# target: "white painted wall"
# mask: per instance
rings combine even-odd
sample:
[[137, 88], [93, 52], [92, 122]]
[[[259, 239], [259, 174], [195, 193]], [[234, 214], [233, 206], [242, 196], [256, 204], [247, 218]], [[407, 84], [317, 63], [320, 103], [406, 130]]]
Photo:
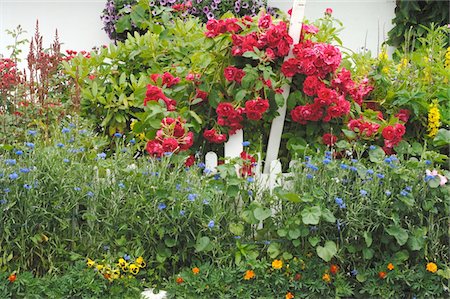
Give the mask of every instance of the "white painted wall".
[[[63, 44], [63, 50], [69, 49], [78, 50], [88, 50], [93, 47], [109, 43], [109, 39], [103, 31], [100, 15], [107, 0], [0, 0], [0, 52], [6, 56], [10, 55], [6, 51], [6, 46], [12, 44], [12, 39], [5, 33], [5, 29], [13, 29], [19, 24], [28, 32], [26, 38], [30, 39], [34, 32], [35, 23], [38, 18], [41, 33], [44, 37], [44, 45], [49, 46], [52, 41], [56, 29], [58, 29], [60, 40]], [[387, 31], [392, 27], [391, 21], [394, 16], [395, 0], [307, 0], [305, 17], [309, 19], [314, 19], [322, 16], [327, 7], [333, 8], [333, 15], [344, 22], [345, 29], [340, 35], [345, 46], [355, 51], [364, 46], [373, 52], [377, 54], [378, 45], [385, 39]], [[286, 12], [291, 6], [292, 1], [282, 0], [268, 0], [270, 5], [278, 7]], [[28, 49], [24, 49], [25, 54]]]

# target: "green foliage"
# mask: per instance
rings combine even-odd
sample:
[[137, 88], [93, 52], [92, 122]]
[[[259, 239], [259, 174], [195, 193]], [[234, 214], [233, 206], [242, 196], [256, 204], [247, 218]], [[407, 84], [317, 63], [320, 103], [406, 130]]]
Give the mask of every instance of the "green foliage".
[[[419, 39], [427, 35], [427, 32], [423, 26], [429, 26], [434, 23], [434, 24], [442, 26], [447, 25], [449, 20], [450, 5], [448, 1], [420, 0], [414, 0], [404, 1], [396, 0], [395, 17], [393, 20], [394, 27], [388, 33], [388, 37], [387, 44], [396, 47], [400, 49], [403, 48], [407, 51], [411, 51], [420, 46], [420, 42]], [[447, 44], [449, 42], [447, 38]]]

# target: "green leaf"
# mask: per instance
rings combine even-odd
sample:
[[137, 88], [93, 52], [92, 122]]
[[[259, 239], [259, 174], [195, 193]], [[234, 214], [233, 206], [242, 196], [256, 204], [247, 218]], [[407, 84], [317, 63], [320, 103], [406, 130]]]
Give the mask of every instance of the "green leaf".
[[374, 250], [370, 248], [364, 248], [363, 251], [363, 258], [367, 260], [368, 260], [372, 259], [374, 254]]
[[375, 149], [371, 150], [369, 150], [369, 158], [371, 162], [375, 163], [379, 163], [383, 162], [385, 157], [385, 153], [382, 148], [381, 148], [377, 146]]
[[241, 236], [243, 234], [244, 230], [244, 226], [240, 223], [230, 223], [229, 226], [229, 231], [233, 234], [237, 236]]
[[171, 238], [165, 238], [164, 241], [166, 246], [170, 248], [175, 246], [177, 245], [177, 241], [175, 239]]
[[283, 107], [285, 103], [285, 100], [283, 95], [278, 93], [276, 93], [275, 96], [275, 101], [278, 107]]
[[204, 236], [198, 239], [197, 240], [195, 247], [196, 252], [208, 251], [209, 250], [212, 248], [210, 238], [206, 236]]
[[303, 223], [307, 225], [315, 225], [319, 223], [319, 221], [321, 214], [321, 210], [320, 206], [312, 206], [314, 207], [309, 207], [304, 209], [301, 213]]
[[272, 215], [272, 211], [271, 210], [267, 208], [257, 207], [254, 211], [253, 213], [255, 218], [260, 221], [263, 221], [268, 218]]
[[372, 243], [373, 239], [372, 241], [372, 234], [369, 232], [364, 232], [363, 236], [367, 247], [370, 247]]
[[334, 241], [326, 241], [324, 247], [320, 246], [317, 247], [316, 250], [318, 256], [326, 262], [329, 262], [337, 252], [337, 247]]
[[326, 208], [322, 208], [321, 213], [322, 218], [326, 221], [330, 223], [335, 223], [336, 221], [336, 219], [332, 212], [328, 209]]
[[312, 237], [311, 235], [308, 239], [308, 240], [311, 245], [311, 246], [315, 247], [320, 241], [320, 238], [316, 236]]
[[408, 234], [407, 230], [404, 229], [397, 225], [391, 225], [387, 228], [385, 228], [385, 230], [388, 234], [392, 236], [396, 239], [398, 244], [401, 246], [403, 245], [407, 242], [408, 238]]
[[288, 232], [289, 238], [292, 240], [298, 239], [300, 237], [301, 233], [300, 229], [296, 228], [294, 229], [290, 229]]
[[446, 129], [439, 129], [438, 132], [433, 140], [433, 145], [438, 147], [445, 146], [450, 144], [450, 131]]
[[238, 91], [235, 96], [235, 100], [239, 102], [244, 99], [247, 93], [247, 90], [243, 89], [242, 89]]
[[281, 253], [280, 244], [278, 243], [271, 243], [268, 248], [267, 251], [268, 254], [271, 259], [275, 259]]

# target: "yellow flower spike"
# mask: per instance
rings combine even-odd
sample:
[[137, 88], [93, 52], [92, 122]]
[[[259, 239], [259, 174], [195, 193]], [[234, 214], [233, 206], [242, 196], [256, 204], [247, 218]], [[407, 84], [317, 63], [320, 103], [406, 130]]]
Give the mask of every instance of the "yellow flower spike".
[[140, 268], [145, 268], [146, 266], [146, 264], [142, 256], [141, 256], [137, 258], [135, 262]]
[[272, 263], [272, 267], [275, 269], [281, 269], [283, 265], [283, 264], [282, 260], [279, 260], [275, 259]]
[[89, 268], [91, 268], [95, 265], [95, 261], [91, 260], [93, 259], [88, 258], [86, 263]]
[[381, 71], [382, 73], [387, 74], [389, 73], [389, 67], [385, 66], [384, 66]]
[[440, 114], [438, 106], [438, 102], [437, 100], [433, 100], [429, 107], [428, 118], [428, 129], [429, 133], [428, 136], [432, 138], [436, 135], [439, 129], [440, 125]]
[[135, 264], [131, 264], [129, 267], [130, 274], [131, 272], [133, 275], [137, 275], [139, 271], [140, 268]]

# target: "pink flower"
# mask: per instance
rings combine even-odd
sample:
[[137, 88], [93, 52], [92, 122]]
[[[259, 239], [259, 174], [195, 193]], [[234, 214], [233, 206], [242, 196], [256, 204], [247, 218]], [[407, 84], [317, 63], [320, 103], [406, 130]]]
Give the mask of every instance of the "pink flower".
[[331, 16], [333, 12], [334, 11], [330, 8], [326, 8], [325, 13], [325, 15]]
[[435, 169], [432, 171], [431, 171], [427, 169], [426, 171], [426, 175], [428, 176], [432, 176], [433, 177], [438, 176], [440, 180], [440, 186], [441, 186], [445, 185], [448, 181], [447, 177], [442, 175], [438, 174], [437, 170]]

